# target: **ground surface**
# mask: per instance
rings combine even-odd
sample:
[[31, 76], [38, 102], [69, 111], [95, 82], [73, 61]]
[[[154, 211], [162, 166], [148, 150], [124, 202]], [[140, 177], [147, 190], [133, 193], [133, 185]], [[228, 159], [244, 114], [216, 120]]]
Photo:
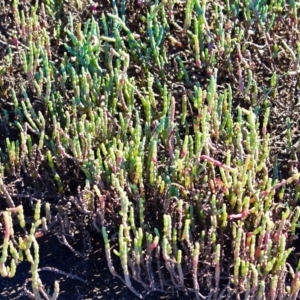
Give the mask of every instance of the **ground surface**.
[[[62, 275], [47, 271], [41, 272], [42, 281], [45, 285], [46, 289], [52, 291], [54, 281], [59, 279], [61, 292], [59, 300], [68, 300], [72, 299], [83, 300], [93, 299], [114, 300], [123, 300], [130, 299], [135, 300], [140, 299], [134, 295], [117, 279], [113, 278], [108, 269], [102, 243], [95, 241], [95, 246], [98, 250], [92, 254], [89, 258], [85, 259], [78, 257], [68, 249], [62, 246], [55, 236], [50, 235], [40, 240], [41, 245], [40, 260], [40, 268], [47, 267], [55, 268], [67, 273], [78, 276], [87, 282], [84, 283], [76, 279], [72, 279]], [[29, 276], [30, 267], [28, 263], [19, 264], [17, 275], [13, 278], [9, 279], [5, 278], [1, 278], [0, 283], [0, 299], [7, 300], [12, 300], [16, 299], [25, 300], [30, 299], [26, 296], [22, 296], [23, 285]], [[171, 300], [180, 299], [193, 299], [192, 295], [188, 297], [181, 294], [177, 296], [163, 295], [159, 293], [151, 293], [145, 299], [151, 300], [158, 299], [167, 299]], [[96, 234], [95, 239], [100, 240], [101, 236]]]

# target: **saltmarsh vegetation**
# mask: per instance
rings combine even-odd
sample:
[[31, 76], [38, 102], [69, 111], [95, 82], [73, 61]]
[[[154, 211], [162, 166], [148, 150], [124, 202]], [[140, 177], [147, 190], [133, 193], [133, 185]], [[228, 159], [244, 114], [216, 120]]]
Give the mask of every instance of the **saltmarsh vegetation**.
[[[300, 73], [300, 47], [298, 25], [299, 1], [217, 1], [193, 0], [135, 1], [131, 0], [113, 1], [106, 5], [83, 1], [33, 1], [31, 6], [26, 2], [15, 0], [1, 7], [14, 25], [1, 44], [6, 46], [1, 62], [2, 129], [7, 134], [1, 143], [1, 171], [0, 186], [2, 198], [1, 217], [4, 234], [2, 239], [0, 269], [1, 276], [13, 277], [24, 259], [31, 263], [31, 274], [23, 287], [27, 295], [35, 299], [59, 299], [59, 283], [55, 282], [54, 294], [50, 296], [44, 288], [39, 274], [52, 268], [39, 269], [39, 249], [38, 238], [59, 227], [61, 243], [82, 257], [90, 255], [75, 250], [68, 239], [72, 230], [66, 221], [74, 211], [82, 215], [73, 225], [80, 229], [83, 221], [102, 233], [109, 270], [140, 298], [151, 292], [173, 293], [180, 291], [194, 295], [196, 299], [217, 299], [239, 295], [249, 299], [296, 299], [300, 288], [300, 267], [297, 261], [291, 264], [287, 260], [294, 256], [300, 213], [299, 202], [299, 132], [294, 130], [293, 112], [286, 119], [279, 109], [299, 109], [297, 77]], [[33, 211], [24, 205], [23, 185], [30, 187]], [[281, 136], [285, 144], [277, 143], [278, 131], [273, 123], [276, 116], [284, 126]], [[281, 93], [286, 84], [290, 89], [287, 95]], [[85, 234], [85, 243], [90, 244], [89, 236]], [[82, 280], [74, 275], [74, 280]]]

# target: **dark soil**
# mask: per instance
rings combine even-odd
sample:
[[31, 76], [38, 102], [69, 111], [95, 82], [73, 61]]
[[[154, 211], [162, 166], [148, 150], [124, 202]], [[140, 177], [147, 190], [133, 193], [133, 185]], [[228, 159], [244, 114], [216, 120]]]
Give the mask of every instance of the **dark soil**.
[[[59, 297], [60, 300], [87, 300], [91, 299], [116, 300], [124, 300], [128, 299], [135, 300], [140, 299], [131, 292], [125, 286], [119, 279], [113, 277], [108, 269], [101, 235], [95, 234], [94, 241], [94, 246], [97, 251], [93, 251], [92, 255], [85, 259], [77, 256], [66, 247], [61, 245], [56, 236], [50, 234], [39, 239], [40, 249], [40, 268], [49, 267], [54, 268], [69, 274], [76, 275], [85, 281], [86, 283], [49, 271], [40, 272], [41, 279], [47, 291], [52, 295], [54, 281], [59, 281], [61, 291]], [[18, 265], [16, 276], [12, 278], [1, 278], [0, 283], [0, 300], [12, 300], [16, 299], [25, 300], [29, 299], [27, 295], [23, 295], [24, 285], [27, 278], [30, 278], [30, 265], [26, 261]], [[193, 298], [192, 294], [188, 296], [181, 293], [176, 296], [164, 295], [160, 293], [151, 293], [145, 298], [146, 300], [165, 299], [173, 300], [178, 299], [187, 300]], [[80, 244], [80, 240], [73, 245], [76, 249], [76, 245]], [[28, 284], [30, 288], [30, 281]]]

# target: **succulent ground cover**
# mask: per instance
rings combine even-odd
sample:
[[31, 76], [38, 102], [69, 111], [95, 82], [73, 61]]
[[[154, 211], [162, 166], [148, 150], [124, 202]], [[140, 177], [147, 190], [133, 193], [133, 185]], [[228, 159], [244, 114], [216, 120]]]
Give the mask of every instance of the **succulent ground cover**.
[[0, 169], [1, 251], [0, 266], [2, 298], [11, 299], [20, 295], [25, 299], [127, 299], [131, 298], [220, 299], [297, 299], [300, 286], [300, 268], [298, 250], [300, 178], [299, 82], [300, 64], [299, 2], [278, 0], [268, 1], [210, 1], [206, 0], [120, 1], [15, 1], [0, 1]]

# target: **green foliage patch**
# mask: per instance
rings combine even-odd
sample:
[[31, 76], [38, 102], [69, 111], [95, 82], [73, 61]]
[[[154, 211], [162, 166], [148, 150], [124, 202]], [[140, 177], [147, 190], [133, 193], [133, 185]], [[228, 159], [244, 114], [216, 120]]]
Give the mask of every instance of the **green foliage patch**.
[[[76, 228], [82, 228], [82, 222], [102, 233], [108, 267], [113, 275], [119, 278], [139, 299], [156, 290], [164, 293], [187, 292], [199, 299], [218, 299], [224, 295], [239, 295], [253, 299], [283, 299], [296, 299], [300, 288], [299, 265], [290, 265], [287, 260], [294, 255], [300, 214], [299, 201], [299, 132], [294, 128], [300, 125], [295, 111], [299, 109], [298, 83], [292, 84], [299, 76], [300, 47], [298, 25], [299, 3], [294, 1], [229, 1], [169, 0], [149, 2], [114, 1], [107, 7], [84, 1], [35, 1], [31, 7], [16, 0], [4, 7], [13, 17], [14, 30], [2, 44], [7, 44], [6, 54], [0, 62], [0, 94], [5, 100], [1, 110], [2, 122], [8, 133], [1, 143], [0, 162], [0, 190], [7, 203], [1, 205], [4, 234], [2, 241], [0, 267], [1, 276], [13, 277], [21, 260], [27, 260], [31, 265], [31, 288], [25, 292], [35, 299], [59, 299], [59, 285], [56, 281], [53, 296], [48, 295], [40, 279], [38, 238], [60, 226], [63, 233], [61, 241], [77, 254], [86, 257], [90, 253], [78, 253], [67, 238], [71, 228], [56, 220], [63, 217], [73, 219], [75, 211], [85, 217], [75, 222]], [[16, 181], [34, 189], [33, 214], [15, 190], [20, 189]], [[283, 118], [277, 126], [274, 120], [282, 106]], [[292, 88], [282, 101], [282, 87], [286, 85]], [[122, 265], [123, 275], [115, 270], [116, 264]], [[279, 130], [285, 144], [277, 143]]]

